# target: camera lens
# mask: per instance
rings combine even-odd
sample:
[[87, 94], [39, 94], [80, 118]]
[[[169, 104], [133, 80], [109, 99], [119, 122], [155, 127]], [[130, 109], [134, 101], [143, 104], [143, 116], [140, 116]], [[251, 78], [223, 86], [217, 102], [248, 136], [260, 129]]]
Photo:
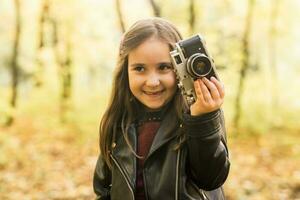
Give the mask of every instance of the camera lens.
[[205, 76], [206, 75], [210, 72], [212, 67], [209, 58], [203, 54], [195, 54], [191, 56], [187, 66], [187, 70], [190, 74], [191, 75], [196, 78]]

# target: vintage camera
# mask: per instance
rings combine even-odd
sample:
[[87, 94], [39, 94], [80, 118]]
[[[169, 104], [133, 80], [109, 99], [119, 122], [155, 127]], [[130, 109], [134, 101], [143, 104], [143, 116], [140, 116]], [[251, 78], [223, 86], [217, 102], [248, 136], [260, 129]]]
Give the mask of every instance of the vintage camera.
[[200, 35], [196, 35], [192, 37], [185, 40], [178, 41], [175, 45], [175, 49], [170, 52], [172, 62], [178, 81], [178, 85], [180, 89], [188, 104], [190, 105], [194, 103], [196, 99], [196, 95], [193, 83], [197, 79], [204, 77], [209, 79], [213, 76], [219, 79], [218, 75], [217, 75], [213, 59], [209, 54], [205, 46], [205, 41]]

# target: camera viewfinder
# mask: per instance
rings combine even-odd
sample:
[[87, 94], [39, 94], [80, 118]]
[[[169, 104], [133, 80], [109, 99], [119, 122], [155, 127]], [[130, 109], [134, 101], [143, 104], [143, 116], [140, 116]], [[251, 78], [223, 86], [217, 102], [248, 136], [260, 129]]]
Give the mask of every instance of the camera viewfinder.
[[174, 56], [176, 63], [177, 64], [181, 64], [182, 62], [182, 61], [179, 55], [175, 55], [177, 56]]

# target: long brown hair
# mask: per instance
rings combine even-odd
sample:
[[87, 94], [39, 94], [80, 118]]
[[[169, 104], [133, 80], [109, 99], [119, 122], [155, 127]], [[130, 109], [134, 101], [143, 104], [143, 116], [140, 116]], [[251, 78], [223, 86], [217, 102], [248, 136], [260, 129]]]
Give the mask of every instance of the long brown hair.
[[[135, 155], [136, 155], [128, 139], [127, 131], [133, 122], [138, 110], [137, 107], [138, 105], [129, 88], [128, 73], [128, 54], [147, 39], [154, 36], [165, 42], [170, 46], [171, 51], [174, 47], [175, 43], [182, 39], [182, 37], [176, 27], [166, 20], [159, 18], [151, 18], [149, 19], [139, 20], [130, 27], [128, 31], [124, 33], [123, 37], [120, 44], [116, 69], [114, 74], [112, 90], [109, 104], [100, 122], [100, 147], [101, 153], [108, 166], [111, 166], [110, 156], [111, 146], [117, 130], [121, 130], [127, 143]], [[182, 97], [178, 89], [171, 102], [176, 109], [176, 114], [178, 118], [181, 118], [182, 112], [187, 109], [182, 105], [184, 105]]]

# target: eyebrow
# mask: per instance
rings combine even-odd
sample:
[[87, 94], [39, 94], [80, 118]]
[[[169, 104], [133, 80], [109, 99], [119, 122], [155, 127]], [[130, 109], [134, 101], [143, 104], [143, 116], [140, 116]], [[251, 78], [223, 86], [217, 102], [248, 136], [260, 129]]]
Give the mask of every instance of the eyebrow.
[[157, 64], [159, 65], [163, 64], [172, 65], [172, 62], [161, 62]]
[[[144, 66], [147, 64], [141, 63], [134, 63], [129, 66], [133, 67], [140, 66]], [[160, 62], [156, 64], [158, 66], [164, 64], [168, 65], [172, 65], [172, 62]]]
[[131, 67], [144, 66], [146, 65], [143, 63], [134, 63], [129, 66]]

